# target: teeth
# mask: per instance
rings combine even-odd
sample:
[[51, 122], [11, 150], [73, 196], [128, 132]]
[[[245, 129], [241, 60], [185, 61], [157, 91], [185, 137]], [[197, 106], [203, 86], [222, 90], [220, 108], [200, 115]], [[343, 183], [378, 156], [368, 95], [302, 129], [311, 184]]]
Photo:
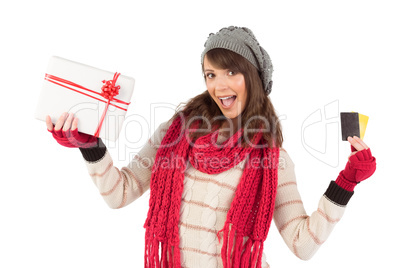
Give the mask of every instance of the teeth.
[[235, 95], [231, 96], [220, 98], [218, 99], [226, 99], [231, 98]]

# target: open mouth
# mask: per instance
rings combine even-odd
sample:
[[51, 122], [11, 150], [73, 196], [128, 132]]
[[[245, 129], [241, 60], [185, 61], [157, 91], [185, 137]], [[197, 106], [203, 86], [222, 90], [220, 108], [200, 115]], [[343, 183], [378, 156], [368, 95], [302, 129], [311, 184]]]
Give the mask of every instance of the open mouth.
[[224, 98], [219, 98], [223, 107], [226, 108], [230, 108], [235, 101], [236, 97], [234, 94], [233, 96], [223, 97]]

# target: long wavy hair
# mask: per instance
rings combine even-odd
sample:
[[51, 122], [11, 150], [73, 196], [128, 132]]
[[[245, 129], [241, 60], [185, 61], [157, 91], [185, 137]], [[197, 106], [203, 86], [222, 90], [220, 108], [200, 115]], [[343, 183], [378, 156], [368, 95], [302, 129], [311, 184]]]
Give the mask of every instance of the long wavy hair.
[[[258, 70], [246, 59], [240, 55], [231, 51], [220, 48], [216, 48], [207, 52], [206, 56], [214, 67], [222, 69], [226, 69], [240, 73], [244, 75], [247, 94], [247, 98], [245, 108], [240, 115], [239, 127], [244, 129], [243, 135], [247, 136], [247, 139], [243, 139], [242, 144], [243, 148], [249, 146], [248, 141], [252, 141], [256, 132], [247, 130], [263, 128], [263, 137], [264, 143], [271, 147], [282, 147], [283, 140], [282, 129], [279, 119], [270, 100], [269, 96], [265, 94]], [[204, 92], [191, 99], [186, 103], [180, 103], [174, 115], [171, 120], [173, 120], [180, 116], [184, 115], [185, 123], [186, 128], [193, 122], [199, 122], [198, 128], [203, 129], [216, 129], [221, 127], [227, 119], [222, 113], [219, 107], [206, 89]], [[189, 135], [194, 140], [206, 134], [205, 132], [190, 132]], [[204, 75], [204, 68], [202, 65], [202, 70]], [[193, 120], [197, 118], [201, 120]]]

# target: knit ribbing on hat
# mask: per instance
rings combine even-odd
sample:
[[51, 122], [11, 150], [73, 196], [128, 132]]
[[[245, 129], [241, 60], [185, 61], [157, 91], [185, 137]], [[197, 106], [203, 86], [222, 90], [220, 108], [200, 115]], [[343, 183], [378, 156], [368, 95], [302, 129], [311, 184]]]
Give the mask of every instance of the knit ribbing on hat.
[[241, 45], [237, 43], [231, 42], [229, 40], [223, 39], [217, 39], [211, 41], [208, 46], [208, 50], [203, 52], [202, 57], [202, 63], [206, 53], [210, 50], [217, 48], [224, 48], [241, 55], [245, 58], [259, 70], [260, 69], [254, 54], [252, 52], [249, 47], [244, 46], [246, 45]]

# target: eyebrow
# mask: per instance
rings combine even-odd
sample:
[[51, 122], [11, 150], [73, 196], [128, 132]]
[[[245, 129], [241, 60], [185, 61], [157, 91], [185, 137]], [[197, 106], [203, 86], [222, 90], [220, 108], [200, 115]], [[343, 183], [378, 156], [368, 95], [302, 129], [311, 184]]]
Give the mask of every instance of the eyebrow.
[[210, 71], [208, 72], [213, 72], [214, 70], [209, 69], [205, 69], [204, 72]]

